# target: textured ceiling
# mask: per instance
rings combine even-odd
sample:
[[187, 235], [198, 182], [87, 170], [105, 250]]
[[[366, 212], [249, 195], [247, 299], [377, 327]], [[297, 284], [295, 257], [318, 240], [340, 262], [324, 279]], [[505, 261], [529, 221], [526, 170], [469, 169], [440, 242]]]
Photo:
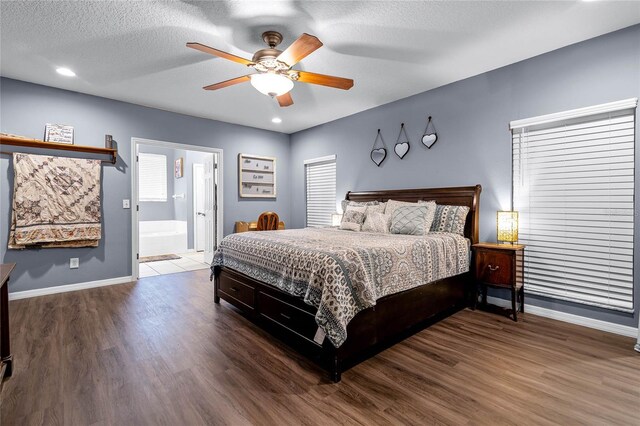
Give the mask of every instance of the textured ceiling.
[[[289, 133], [307, 128], [421, 92], [640, 22], [640, 2], [525, 1], [425, 2], [288, 1], [266, 2], [225, 1], [208, 2], [188, 1], [1, 1], [0, 6], [0, 72], [3, 76], [197, 116]], [[292, 92], [295, 105], [280, 109], [276, 102], [258, 92], [247, 83], [212, 92], [201, 90], [202, 86], [246, 74], [248, 69], [238, 64], [185, 48], [185, 42], [196, 41], [248, 58], [263, 46], [259, 35], [266, 29], [276, 29], [284, 34], [283, 49], [303, 32], [315, 35], [325, 44], [294, 68], [355, 79], [355, 85], [349, 92], [297, 82]], [[77, 73], [77, 78], [65, 78], [54, 71], [59, 66], [69, 67]], [[282, 118], [282, 124], [270, 123], [275, 115]]]

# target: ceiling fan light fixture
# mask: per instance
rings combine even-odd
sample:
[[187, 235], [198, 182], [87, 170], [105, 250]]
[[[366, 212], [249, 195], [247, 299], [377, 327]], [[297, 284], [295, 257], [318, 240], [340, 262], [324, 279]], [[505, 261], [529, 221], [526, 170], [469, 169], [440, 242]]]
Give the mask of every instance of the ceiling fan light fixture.
[[262, 73], [260, 74], [254, 74], [250, 76], [252, 86], [262, 93], [272, 97], [280, 96], [288, 92], [293, 88], [294, 84], [290, 79], [282, 75], [273, 73]]

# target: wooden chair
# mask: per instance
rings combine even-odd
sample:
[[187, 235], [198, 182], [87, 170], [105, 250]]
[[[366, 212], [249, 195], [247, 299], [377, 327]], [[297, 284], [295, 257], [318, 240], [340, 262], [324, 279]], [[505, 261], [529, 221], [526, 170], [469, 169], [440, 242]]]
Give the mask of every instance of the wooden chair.
[[261, 231], [276, 230], [278, 229], [279, 220], [279, 216], [274, 212], [263, 212], [259, 217], [257, 223], [257, 231]]

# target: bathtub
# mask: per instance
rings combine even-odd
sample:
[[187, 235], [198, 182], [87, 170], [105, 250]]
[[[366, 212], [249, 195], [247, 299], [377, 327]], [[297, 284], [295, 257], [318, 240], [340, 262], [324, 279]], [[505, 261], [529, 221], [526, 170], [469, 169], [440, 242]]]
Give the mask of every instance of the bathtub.
[[166, 254], [177, 254], [187, 252], [187, 222], [175, 220], [161, 220], [159, 221], [143, 221], [139, 222], [139, 253], [140, 257], [152, 256]]

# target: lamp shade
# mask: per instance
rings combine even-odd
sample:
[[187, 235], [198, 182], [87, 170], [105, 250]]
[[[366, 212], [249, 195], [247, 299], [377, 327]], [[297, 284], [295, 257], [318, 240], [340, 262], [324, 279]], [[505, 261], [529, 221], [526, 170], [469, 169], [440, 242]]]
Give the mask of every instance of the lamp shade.
[[512, 243], [518, 241], [518, 212], [514, 211], [497, 211], [497, 240], [500, 242], [510, 242]]
[[331, 214], [332, 227], [333, 226], [340, 226], [342, 218], [343, 215], [341, 213], [335, 212]]
[[290, 91], [294, 85], [293, 81], [286, 77], [278, 74], [268, 72], [268, 73], [256, 74], [250, 75], [252, 86], [262, 93], [266, 95], [274, 97], [276, 96], [280, 96]]

